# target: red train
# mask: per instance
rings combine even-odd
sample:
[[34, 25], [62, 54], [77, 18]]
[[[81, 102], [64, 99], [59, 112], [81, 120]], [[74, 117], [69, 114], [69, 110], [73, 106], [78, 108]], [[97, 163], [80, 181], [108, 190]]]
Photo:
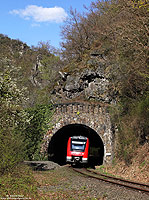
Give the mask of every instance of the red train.
[[69, 163], [73, 164], [84, 163], [84, 164], [88, 163], [89, 146], [89, 139], [87, 137], [81, 136], [71, 136], [73, 137], [69, 137], [67, 145], [67, 153], [66, 162]]

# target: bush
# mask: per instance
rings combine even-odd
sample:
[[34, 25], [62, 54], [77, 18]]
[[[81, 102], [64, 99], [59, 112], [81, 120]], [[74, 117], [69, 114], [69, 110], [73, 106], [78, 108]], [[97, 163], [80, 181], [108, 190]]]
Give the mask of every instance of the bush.
[[9, 132], [3, 132], [3, 134], [1, 129], [0, 136], [0, 173], [3, 174], [6, 172], [11, 172], [16, 165], [24, 160], [25, 157], [24, 144], [21, 138], [18, 137], [18, 135], [16, 136], [12, 134], [8, 131]]
[[[28, 118], [27, 113], [23, 111], [21, 105], [25, 99], [25, 97], [23, 93], [24, 89], [20, 90], [17, 86], [15, 81], [12, 80], [8, 71], [4, 71], [0, 76], [0, 172], [1, 174], [10, 171], [12, 171], [15, 166], [24, 159], [25, 156], [23, 139], [21, 135], [21, 130], [22, 132], [25, 126], [28, 122]], [[18, 125], [20, 125], [20, 130], [19, 128], [17, 132], [14, 131], [18, 129]]]
[[132, 158], [137, 147], [141, 144], [141, 145], [148, 141], [149, 129], [148, 120], [149, 122], [149, 109], [148, 111], [149, 103], [149, 98], [148, 93], [141, 98], [136, 100], [125, 99], [125, 101], [122, 101], [114, 107], [111, 107], [110, 113], [111, 111], [112, 122], [117, 125], [118, 130], [117, 135], [117, 139], [116, 144], [117, 142], [116, 151], [117, 157], [124, 160], [126, 164], [130, 164], [131, 162], [131, 158]]
[[42, 160], [46, 158], [40, 154], [40, 150], [42, 141], [44, 135], [50, 127], [50, 121], [53, 114], [54, 110], [52, 110], [52, 106], [51, 104], [49, 105], [36, 105], [35, 107], [27, 109], [30, 119], [31, 117], [30, 123], [25, 129], [23, 133], [25, 138], [26, 150], [26, 154], [29, 160], [34, 160], [38, 159]]

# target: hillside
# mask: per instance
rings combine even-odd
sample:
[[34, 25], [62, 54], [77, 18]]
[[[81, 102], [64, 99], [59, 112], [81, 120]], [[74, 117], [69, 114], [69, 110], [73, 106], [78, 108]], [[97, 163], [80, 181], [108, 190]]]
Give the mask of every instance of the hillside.
[[[91, 4], [86, 13], [82, 15], [75, 10], [70, 10], [70, 18], [65, 23], [62, 29], [63, 42], [62, 43], [62, 55], [67, 60], [67, 64], [64, 69], [64, 72], [79, 73], [85, 68], [96, 71], [98, 65], [101, 68], [101, 60], [104, 67], [108, 86], [105, 90], [107, 92], [111, 99], [114, 97], [109, 106], [112, 122], [115, 125], [117, 134], [116, 155], [119, 159], [124, 159], [127, 164], [130, 164], [135, 150], [138, 146], [148, 142], [149, 128], [148, 124], [149, 118], [149, 114], [148, 109], [149, 105], [148, 86], [148, 80], [149, 76], [148, 71], [148, 19], [149, 15], [148, 10], [148, 5], [146, 1], [133, 1], [121, 0], [117, 1], [116, 0], [103, 2], [97, 1]], [[97, 101], [101, 102], [100, 94], [96, 92], [98, 99], [93, 93], [90, 97]], [[97, 82], [94, 80], [89, 83], [93, 85], [92, 90], [93, 92]], [[98, 80], [99, 85], [97, 86], [99, 90], [101, 85]], [[90, 59], [90, 56], [94, 57], [95, 59]], [[116, 105], [112, 104], [116, 101]]]
[[45, 43], [40, 41], [37, 47], [30, 47], [25, 44], [19, 40], [12, 39], [7, 36], [0, 34], [0, 72], [7, 72], [11, 73], [12, 78], [17, 80], [18, 87], [27, 87], [27, 92], [26, 94], [29, 100], [26, 106], [33, 106], [37, 104], [50, 102], [50, 92], [58, 77], [58, 71], [62, 68], [62, 63], [60, 60], [59, 56], [56, 55], [56, 50], [47, 42]]
[[[149, 101], [148, 82], [149, 78], [148, 67], [148, 17], [149, 19], [148, 5], [146, 1], [122, 0], [101, 1], [97, 0], [90, 7], [86, 9], [86, 13], [81, 14], [71, 8], [69, 17], [62, 28], [61, 33], [63, 40], [61, 44], [61, 50], [57, 50], [47, 42], [39, 42], [37, 47], [30, 47], [19, 40], [14, 40], [5, 35], [0, 34], [0, 174], [11, 174], [17, 165], [25, 159], [31, 160], [46, 159], [40, 152], [40, 146], [42, 142], [44, 133], [50, 128], [50, 124], [53, 112], [50, 104], [74, 101], [97, 103], [102, 105], [106, 104], [111, 117], [111, 121], [115, 138], [115, 147], [114, 145], [115, 156], [113, 162], [117, 163], [122, 163], [125, 169], [131, 174], [131, 167], [136, 166], [136, 174], [142, 170], [146, 171], [148, 162], [146, 155], [148, 154], [149, 126]], [[117, 172], [121, 174], [120, 167]], [[109, 168], [112, 172], [116, 173], [113, 169]], [[143, 172], [142, 179], [146, 177]]]

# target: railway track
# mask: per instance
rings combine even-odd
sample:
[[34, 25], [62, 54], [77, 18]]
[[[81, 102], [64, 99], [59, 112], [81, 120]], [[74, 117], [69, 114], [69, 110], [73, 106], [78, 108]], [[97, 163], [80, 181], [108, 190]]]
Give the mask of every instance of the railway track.
[[123, 179], [114, 177], [112, 176], [107, 175], [96, 172], [96, 171], [84, 168], [73, 168], [73, 170], [79, 173], [87, 176], [93, 178], [103, 181], [117, 185], [129, 188], [135, 190], [147, 193], [149, 196], [149, 185], [147, 184], [140, 183], [136, 182]]

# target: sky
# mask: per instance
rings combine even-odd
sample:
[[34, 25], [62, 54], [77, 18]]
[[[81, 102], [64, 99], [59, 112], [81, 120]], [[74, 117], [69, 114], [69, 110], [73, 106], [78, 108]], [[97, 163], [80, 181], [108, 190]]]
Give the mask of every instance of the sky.
[[71, 7], [81, 13], [85, 11], [84, 5], [89, 8], [91, 2], [95, 2], [95, 0], [0, 0], [0, 33], [6, 35], [12, 39], [18, 39], [23, 42], [30, 46], [37, 46], [39, 41], [45, 42], [49, 41], [51, 45], [57, 48], [61, 46], [58, 44], [62, 41], [60, 35], [61, 29], [61, 25], [63, 27], [64, 21], [67, 17], [69, 13], [70, 7]]

